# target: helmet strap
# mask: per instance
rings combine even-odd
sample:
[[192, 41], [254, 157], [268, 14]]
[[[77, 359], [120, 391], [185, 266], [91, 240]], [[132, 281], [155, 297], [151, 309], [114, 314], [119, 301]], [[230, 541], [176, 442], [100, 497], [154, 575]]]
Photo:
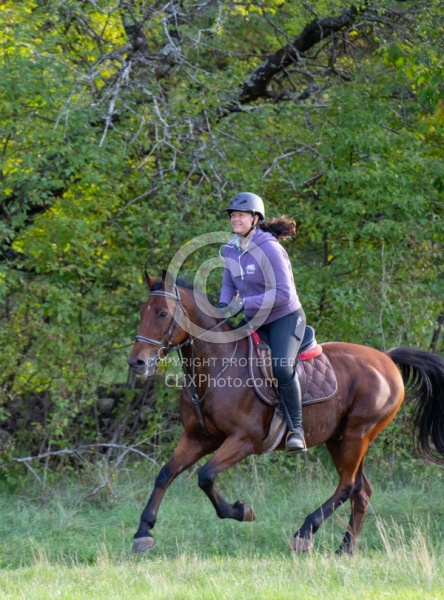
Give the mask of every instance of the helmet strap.
[[246, 234], [243, 236], [240, 237], [246, 238], [251, 232], [252, 231], [257, 228], [256, 227], [258, 226], [253, 224]]
[[245, 235], [246, 236], [241, 236], [245, 238], [246, 237], [258, 226], [260, 218], [258, 218], [258, 220], [256, 224], [254, 222], [255, 218], [257, 215], [257, 214], [253, 212], [253, 222], [251, 227]]

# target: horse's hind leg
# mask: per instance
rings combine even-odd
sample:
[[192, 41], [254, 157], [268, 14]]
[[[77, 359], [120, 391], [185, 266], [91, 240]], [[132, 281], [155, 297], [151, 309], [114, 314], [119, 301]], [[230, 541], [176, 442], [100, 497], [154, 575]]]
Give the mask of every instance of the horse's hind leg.
[[[356, 506], [362, 508], [364, 496], [360, 495], [360, 490], [355, 487], [358, 474], [362, 475], [361, 464], [368, 447], [369, 442], [368, 438], [348, 436], [344, 434], [343, 438], [337, 442], [327, 441], [327, 447], [333, 459], [336, 469], [341, 477], [334, 494], [318, 509], [306, 517], [302, 526], [296, 533], [292, 541], [291, 550], [295, 552], [302, 552], [309, 551], [314, 543], [313, 537], [324, 522], [332, 513], [355, 494]], [[358, 509], [352, 512], [351, 522], [353, 529], [353, 543], [348, 545], [350, 552], [354, 547], [357, 533], [360, 529], [365, 511], [361, 518]], [[341, 547], [345, 551], [344, 541], [349, 539], [346, 533]], [[369, 484], [363, 476], [361, 481]]]
[[200, 458], [213, 451], [215, 447], [215, 442], [208, 440], [189, 437], [187, 433], [183, 433], [178, 445], [175, 450], [172, 457], [161, 469], [156, 478], [154, 488], [147, 504], [141, 515], [139, 527], [134, 537], [133, 548], [133, 552], [143, 552], [152, 548], [154, 544], [154, 539], [151, 534], [151, 530], [155, 525], [160, 504], [169, 486], [179, 474], [197, 462]]
[[231, 467], [253, 453], [254, 451], [252, 443], [248, 440], [232, 436], [226, 439], [222, 445], [215, 453], [211, 459], [202, 467], [198, 470], [198, 482], [199, 486], [205, 493], [212, 503], [218, 516], [223, 519], [228, 518], [234, 519], [240, 521], [253, 521], [255, 517], [253, 510], [249, 505], [242, 501], [237, 501], [233, 504], [228, 503], [215, 488], [214, 483], [215, 479], [219, 473]]
[[336, 554], [346, 554], [350, 555], [354, 554], [358, 537], [367, 511], [372, 492], [372, 488], [363, 471], [363, 463], [361, 463], [355, 482], [354, 488], [350, 498], [351, 508], [350, 520], [346, 532], [339, 548]]

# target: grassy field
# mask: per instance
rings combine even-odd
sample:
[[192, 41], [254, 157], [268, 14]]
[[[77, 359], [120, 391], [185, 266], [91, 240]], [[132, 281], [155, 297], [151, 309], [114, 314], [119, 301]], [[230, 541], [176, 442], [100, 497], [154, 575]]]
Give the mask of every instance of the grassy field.
[[228, 500], [244, 499], [254, 507], [257, 516], [254, 524], [219, 520], [209, 502], [197, 486], [195, 474], [181, 476], [167, 492], [154, 533], [157, 544], [149, 554], [131, 555], [132, 539], [156, 472], [135, 468], [116, 474], [109, 472], [94, 475], [109, 484], [96, 493], [90, 494], [97, 484], [92, 475], [52, 482], [45, 488], [29, 480], [12, 492], [5, 489], [0, 497], [0, 598], [33, 600], [58, 598], [75, 599], [275, 599], [297, 598], [302, 599], [440, 599], [444, 598], [444, 478], [440, 468], [428, 468], [413, 476], [394, 477], [370, 471], [374, 494], [358, 552], [354, 557], [336, 557], [334, 551], [338, 546], [348, 518], [349, 506], [342, 507], [317, 534], [315, 548], [308, 554], [293, 556], [288, 550], [290, 540], [306, 515], [322, 503], [334, 491], [335, 479], [332, 473], [294, 472], [276, 467], [268, 468], [258, 460], [221, 478], [219, 484]]

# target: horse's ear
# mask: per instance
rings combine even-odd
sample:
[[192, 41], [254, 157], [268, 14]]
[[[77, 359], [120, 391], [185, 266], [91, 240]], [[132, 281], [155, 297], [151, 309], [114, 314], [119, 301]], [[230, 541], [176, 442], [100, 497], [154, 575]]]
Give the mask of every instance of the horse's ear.
[[144, 279], [147, 287], [150, 291], [154, 286], [154, 285], [156, 282], [156, 278], [152, 277], [145, 269], [144, 274]]
[[175, 283], [174, 277], [166, 270], [162, 270], [162, 275], [163, 287], [165, 291], [172, 291], [173, 288]]

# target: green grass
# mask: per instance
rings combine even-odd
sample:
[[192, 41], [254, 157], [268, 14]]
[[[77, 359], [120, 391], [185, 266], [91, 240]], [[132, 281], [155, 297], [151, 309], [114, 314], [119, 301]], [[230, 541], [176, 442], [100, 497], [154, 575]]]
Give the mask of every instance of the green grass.
[[288, 550], [291, 538], [307, 514], [316, 508], [333, 492], [336, 482], [332, 474], [299, 473], [298, 481], [293, 473], [277, 468], [256, 467], [260, 460], [219, 479], [219, 486], [230, 501], [241, 498], [255, 507], [256, 521], [250, 524], [217, 519], [210, 503], [197, 486], [195, 474], [181, 476], [167, 492], [154, 533], [156, 545], [151, 552], [141, 555], [131, 554], [132, 538], [156, 473], [134, 468], [115, 476], [107, 474], [108, 485], [95, 495], [88, 495], [95, 483], [90, 479], [58, 481], [44, 490], [29, 480], [13, 493], [5, 490], [0, 497], [0, 599], [64, 599], [226, 599], [287, 599], [381, 599], [440, 599], [444, 597], [444, 481], [440, 469], [433, 468], [413, 477], [396, 480], [378, 473], [370, 474], [375, 491], [364, 527], [359, 550], [354, 557], [336, 557], [334, 551], [338, 546], [348, 519], [349, 505], [344, 506], [328, 520], [317, 534], [314, 551], [303, 555], [292, 555]]

